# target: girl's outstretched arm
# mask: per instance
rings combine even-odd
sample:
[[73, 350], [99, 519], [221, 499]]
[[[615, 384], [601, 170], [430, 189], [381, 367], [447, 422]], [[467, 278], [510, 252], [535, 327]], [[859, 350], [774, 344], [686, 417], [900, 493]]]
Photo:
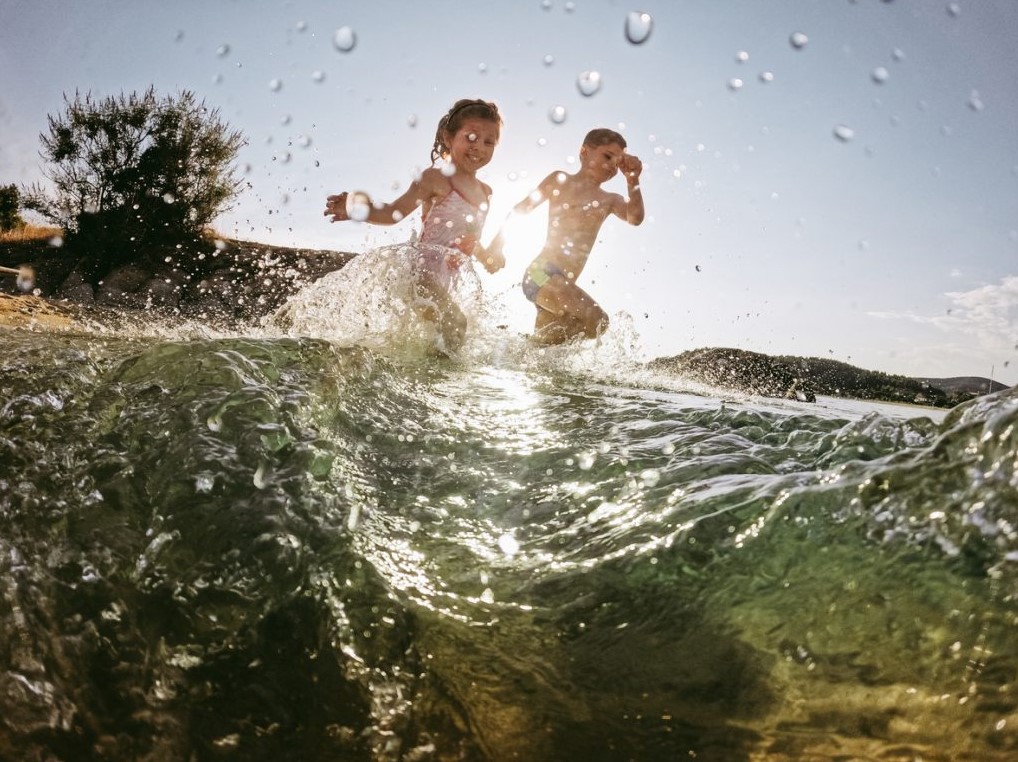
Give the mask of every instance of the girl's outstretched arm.
[[372, 201], [366, 194], [358, 193], [357, 204], [363, 208], [363, 216], [351, 217], [348, 205], [351, 193], [347, 192], [328, 196], [324, 216], [331, 216], [332, 223], [355, 219], [378, 225], [394, 225], [414, 212], [417, 208], [436, 195], [436, 174], [440, 176], [440, 171], [430, 167], [423, 172], [420, 179], [414, 181], [402, 195], [390, 203]]

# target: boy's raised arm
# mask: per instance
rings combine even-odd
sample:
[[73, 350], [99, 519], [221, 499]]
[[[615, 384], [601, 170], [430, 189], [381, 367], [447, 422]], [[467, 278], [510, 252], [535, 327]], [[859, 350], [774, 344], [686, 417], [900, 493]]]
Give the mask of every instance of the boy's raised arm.
[[626, 180], [628, 192], [628, 199], [625, 204], [624, 214], [620, 216], [632, 225], [639, 225], [643, 222], [645, 215], [644, 204], [639, 180], [643, 167], [642, 163], [638, 157], [626, 153], [619, 164]]

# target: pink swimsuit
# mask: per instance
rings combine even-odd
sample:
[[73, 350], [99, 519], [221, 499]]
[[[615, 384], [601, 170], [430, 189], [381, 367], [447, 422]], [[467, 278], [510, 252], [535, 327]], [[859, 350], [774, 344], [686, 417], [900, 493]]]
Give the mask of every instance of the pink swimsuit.
[[460, 267], [476, 246], [485, 220], [486, 210], [476, 207], [454, 189], [433, 206], [424, 221], [419, 240], [418, 263], [422, 274], [426, 274], [447, 289], [454, 272]]

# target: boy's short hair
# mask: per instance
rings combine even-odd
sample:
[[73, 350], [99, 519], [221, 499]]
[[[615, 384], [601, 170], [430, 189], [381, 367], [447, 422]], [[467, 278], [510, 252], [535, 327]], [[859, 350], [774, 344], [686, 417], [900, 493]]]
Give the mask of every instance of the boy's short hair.
[[607, 128], [596, 128], [587, 133], [582, 144], [591, 147], [597, 147], [613, 143], [617, 144], [624, 149], [628, 146], [622, 135], [615, 131]]

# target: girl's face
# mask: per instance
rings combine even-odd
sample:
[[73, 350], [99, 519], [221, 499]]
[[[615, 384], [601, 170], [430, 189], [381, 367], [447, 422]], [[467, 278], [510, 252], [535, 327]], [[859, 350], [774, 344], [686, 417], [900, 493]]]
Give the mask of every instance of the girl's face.
[[500, 130], [498, 123], [483, 119], [467, 118], [447, 143], [449, 150], [449, 158], [458, 169], [473, 174], [490, 162], [495, 148], [499, 142]]

